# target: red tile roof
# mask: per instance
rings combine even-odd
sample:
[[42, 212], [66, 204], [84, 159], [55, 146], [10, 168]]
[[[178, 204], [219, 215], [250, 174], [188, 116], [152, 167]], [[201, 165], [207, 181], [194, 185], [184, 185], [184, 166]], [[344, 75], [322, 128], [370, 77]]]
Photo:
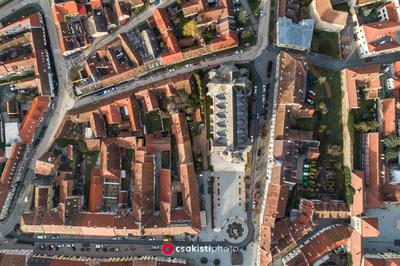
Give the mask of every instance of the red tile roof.
[[372, 99], [378, 96], [377, 94], [378, 90], [382, 87], [380, 79], [380, 65], [368, 65], [370, 66], [356, 67], [358, 68], [345, 69], [346, 84], [348, 93], [349, 105], [350, 108], [358, 108], [358, 99], [357, 91], [359, 86], [366, 86], [367, 91], [368, 93], [367, 98]]
[[362, 233], [362, 237], [378, 237], [380, 233], [379, 228], [379, 222], [378, 218], [370, 217], [363, 217], [361, 220]]
[[[383, 21], [379, 21], [366, 24], [362, 25], [367, 43], [369, 52], [374, 52], [396, 48], [400, 47], [396, 33], [396, 32], [400, 30], [400, 23], [396, 21], [388, 20]], [[380, 43], [386, 40], [384, 44]]]
[[117, 142], [116, 139], [105, 139], [101, 144], [101, 148], [100, 153], [101, 159], [100, 174], [106, 178], [117, 179], [121, 178], [120, 177], [121, 167], [121, 163], [120, 150]]
[[366, 208], [379, 208], [383, 207], [382, 188], [382, 180], [381, 176], [382, 166], [382, 158], [381, 160], [382, 147], [379, 134], [378, 132], [374, 132], [370, 133], [366, 133], [368, 153], [368, 157], [369, 159], [366, 171]]
[[352, 210], [351, 208], [352, 214], [352, 216], [358, 216], [363, 214], [364, 212], [364, 204], [365, 200], [364, 197], [365, 193], [364, 180], [364, 173], [361, 171], [353, 171], [352, 174], [351, 184], [353, 188], [355, 191], [353, 201]]
[[88, 211], [91, 212], [100, 212], [102, 207], [103, 191], [104, 186], [103, 181], [104, 183], [104, 179], [100, 174], [100, 169], [96, 167], [94, 167], [91, 172], [90, 183], [89, 202], [88, 207]]
[[76, 2], [71, 0], [72, 1], [61, 2], [63, 3], [57, 3], [52, 7], [52, 11], [53, 17], [56, 22], [65, 22], [65, 18], [69, 15], [75, 14], [79, 14], [79, 12], [78, 7]]
[[90, 126], [92, 130], [94, 138], [106, 138], [107, 136], [106, 134], [105, 121], [101, 113], [100, 113], [96, 111], [95, 112], [91, 112], [90, 117]]
[[346, 26], [347, 20], [348, 12], [339, 11], [334, 9], [333, 8], [330, 0], [315, 0], [312, 4], [313, 8], [315, 5], [315, 9], [318, 14], [318, 15], [322, 21], [331, 24], [335, 24], [344, 27]]
[[6, 162], [3, 171], [1, 175], [1, 184], [9, 186], [11, 185], [14, 179], [17, 172], [18, 165], [21, 160], [24, 153], [25, 148], [25, 144], [21, 143], [16, 143], [12, 145], [12, 148], [10, 156]]
[[28, 144], [32, 142], [35, 133], [40, 124], [49, 105], [50, 101], [49, 97], [42, 96], [38, 96], [33, 100], [28, 113], [24, 117], [20, 127], [19, 135], [23, 143]]
[[383, 99], [382, 102], [383, 125], [382, 130], [383, 135], [386, 136], [396, 131], [396, 102], [395, 98], [390, 98], [386, 99]]
[[312, 264], [330, 252], [334, 249], [347, 243], [351, 235], [352, 229], [346, 226], [341, 225], [327, 230], [323, 232], [315, 238], [310, 241], [301, 248], [302, 252], [306, 258], [308, 263]]

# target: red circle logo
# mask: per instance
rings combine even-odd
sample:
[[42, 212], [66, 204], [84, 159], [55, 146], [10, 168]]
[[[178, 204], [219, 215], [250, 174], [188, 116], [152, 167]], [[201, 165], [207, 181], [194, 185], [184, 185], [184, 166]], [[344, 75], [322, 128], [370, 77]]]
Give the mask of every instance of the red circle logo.
[[174, 252], [174, 245], [170, 243], [164, 243], [162, 246], [162, 253], [165, 255], [172, 255]]

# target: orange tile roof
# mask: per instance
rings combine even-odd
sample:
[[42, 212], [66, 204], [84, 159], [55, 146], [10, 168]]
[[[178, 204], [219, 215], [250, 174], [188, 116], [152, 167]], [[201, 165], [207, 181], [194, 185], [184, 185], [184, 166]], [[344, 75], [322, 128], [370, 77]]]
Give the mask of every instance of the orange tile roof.
[[364, 257], [364, 266], [383, 266], [387, 265], [385, 263], [385, 258], [374, 258]]
[[176, 143], [178, 144], [182, 144], [186, 141], [190, 140], [190, 136], [189, 131], [187, 124], [186, 117], [185, 113], [179, 112], [180, 113], [175, 113], [171, 115], [172, 120], [173, 124], [172, 131], [176, 138]]
[[[362, 25], [367, 43], [368, 43], [368, 48], [369, 52], [386, 50], [400, 47], [397, 37], [396, 32], [400, 30], [400, 23], [396, 21], [388, 20], [383, 21], [379, 21], [366, 24]], [[379, 43], [386, 38], [386, 44]]]
[[330, 0], [315, 0], [313, 4], [316, 8], [316, 10], [321, 20], [328, 23], [333, 24], [339, 25], [344, 27], [346, 26], [348, 13], [336, 10], [333, 9], [332, 5]]
[[76, 2], [71, 0], [72, 1], [61, 2], [63, 3], [56, 3], [52, 8], [52, 12], [53, 18], [56, 22], [65, 22], [66, 15], [67, 16], [73, 14], [79, 14], [78, 8]]
[[386, 99], [383, 99], [382, 102], [383, 125], [382, 130], [383, 135], [386, 136], [396, 131], [396, 102], [395, 98], [390, 98]]
[[145, 107], [147, 113], [148, 112], [153, 111], [153, 110], [158, 109], [159, 109], [158, 101], [155, 94], [151, 91], [149, 90], [145, 90], [143, 94]]
[[113, 179], [119, 179], [121, 172], [121, 163], [120, 150], [116, 139], [104, 139], [101, 144], [100, 156], [101, 160], [100, 167], [100, 172], [102, 176]]
[[100, 113], [96, 111], [95, 112], [91, 112], [90, 117], [90, 126], [93, 132], [94, 139], [95, 138], [107, 138], [105, 126], [105, 121], [101, 113]]
[[[66, 19], [71, 16], [80, 16], [77, 3], [74, 1], [68, 1], [61, 3], [56, 3], [51, 9], [52, 15], [54, 20], [58, 35], [61, 52], [63, 53], [67, 51], [73, 50], [82, 46], [78, 42], [78, 40], [76, 36], [76, 32], [70, 31], [67, 23], [68, 23]], [[79, 21], [80, 26], [83, 32], [82, 40], [84, 45], [88, 44], [89, 40], [86, 34], [81, 21]]]
[[350, 243], [350, 253], [352, 257], [353, 266], [354, 265], [362, 265], [363, 249], [363, 243], [361, 235], [355, 230], [353, 230], [351, 234]]
[[35, 133], [40, 124], [49, 105], [50, 101], [49, 97], [42, 96], [38, 96], [33, 100], [28, 113], [24, 117], [20, 127], [19, 135], [23, 143], [28, 144], [32, 142]]
[[48, 176], [55, 176], [59, 161], [57, 157], [52, 154], [54, 153], [50, 152], [46, 152], [46, 153], [42, 155], [42, 157], [37, 160], [36, 159], [35, 172], [37, 174]]
[[103, 195], [104, 182], [104, 178], [100, 176], [100, 169], [96, 167], [94, 167], [91, 172], [90, 182], [90, 186], [89, 199], [88, 208], [89, 212], [99, 212], [101, 211]]
[[174, 31], [174, 29], [170, 21], [167, 13], [165, 9], [156, 9], [153, 14], [157, 27], [159, 30], [161, 34], [161, 36], [164, 42], [168, 48], [170, 53], [173, 54], [181, 52], [181, 49], [178, 44]]
[[100, 107], [99, 110], [102, 114], [106, 116], [107, 124], [117, 124], [121, 123], [122, 120], [120, 112], [118, 107], [115, 103], [111, 103], [111, 104], [104, 106]]
[[348, 93], [349, 105], [350, 108], [358, 108], [357, 89], [358, 86], [366, 86], [369, 94], [371, 94], [366, 98], [373, 99], [377, 92], [382, 87], [380, 79], [380, 65], [368, 65], [370, 66], [356, 67], [358, 68], [345, 69], [346, 85]]
[[365, 192], [364, 183], [364, 173], [361, 171], [353, 171], [352, 174], [351, 180], [351, 184], [352, 186], [355, 191], [353, 201], [352, 210], [351, 208], [352, 214], [352, 216], [358, 216], [363, 214], [364, 212], [364, 201], [365, 203], [364, 196]]
[[101, 10], [102, 8], [101, 0], [90, 0], [90, 4], [93, 9]]
[[366, 208], [379, 208], [383, 207], [382, 188], [382, 179], [380, 175], [382, 170], [382, 160], [380, 155], [382, 152], [382, 147], [379, 134], [378, 132], [373, 132], [369, 133], [365, 133], [367, 137], [367, 143], [369, 163], [367, 167], [366, 182]]
[[187, 17], [191, 15], [196, 14], [204, 10], [204, 6], [205, 6], [202, 0], [199, 0], [195, 1], [189, 1], [185, 2], [181, 5], [184, 16]]
[[184, 205], [191, 219], [191, 225], [196, 231], [200, 232], [201, 223], [200, 222], [200, 212], [199, 205], [198, 188], [196, 180], [196, 175], [193, 163], [188, 164], [180, 164], [180, 180], [183, 189], [183, 193]]
[[25, 144], [21, 143], [16, 143], [12, 145], [12, 148], [10, 156], [6, 162], [3, 171], [1, 175], [1, 184], [6, 185], [10, 185], [12, 182], [16, 174], [17, 166], [22, 158], [25, 148]]
[[280, 77], [278, 82], [279, 90], [279, 94], [278, 98], [279, 104], [301, 104], [305, 91], [305, 86], [306, 76], [308, 69], [308, 65], [306, 61], [302, 57], [284, 52], [281, 52], [280, 55], [279, 67], [280, 71], [279, 75]]
[[378, 218], [368, 217], [363, 217], [361, 220], [362, 233], [362, 237], [378, 237], [380, 233], [379, 228], [379, 222]]
[[330, 252], [334, 249], [347, 243], [352, 233], [352, 229], [347, 226], [342, 225], [327, 230], [323, 232], [315, 238], [310, 241], [301, 248], [301, 250], [304, 255], [309, 263], [312, 264]]
[[214, 8], [211, 8], [205, 11], [206, 12], [201, 12], [199, 15], [199, 19], [201, 24], [206, 24], [212, 22], [214, 22], [227, 17], [228, 15], [229, 17], [228, 9], [224, 7], [218, 7]]

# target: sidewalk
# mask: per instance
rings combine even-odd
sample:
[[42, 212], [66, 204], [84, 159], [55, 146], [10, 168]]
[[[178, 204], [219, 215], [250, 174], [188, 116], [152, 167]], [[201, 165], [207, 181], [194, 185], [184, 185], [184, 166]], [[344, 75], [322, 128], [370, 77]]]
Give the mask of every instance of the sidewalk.
[[350, 110], [348, 102], [348, 94], [346, 89], [345, 86], [343, 86], [345, 78], [342, 71], [341, 75], [342, 87], [341, 85], [342, 97], [342, 117], [343, 139], [343, 162], [344, 166], [348, 166], [351, 170], [352, 168], [352, 144], [348, 127], [348, 119]]

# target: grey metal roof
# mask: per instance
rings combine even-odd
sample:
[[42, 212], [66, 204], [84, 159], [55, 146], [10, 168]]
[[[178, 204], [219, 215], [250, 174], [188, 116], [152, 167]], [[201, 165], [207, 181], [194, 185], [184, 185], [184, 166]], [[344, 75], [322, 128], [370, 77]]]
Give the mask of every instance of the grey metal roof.
[[305, 49], [310, 49], [313, 33], [315, 23], [314, 19], [305, 19], [301, 21], [297, 24], [293, 23], [291, 19], [283, 17], [279, 17], [278, 20], [278, 45], [292, 45], [302, 47]]

